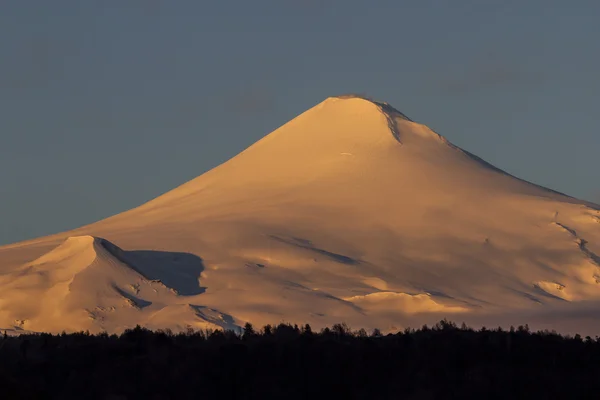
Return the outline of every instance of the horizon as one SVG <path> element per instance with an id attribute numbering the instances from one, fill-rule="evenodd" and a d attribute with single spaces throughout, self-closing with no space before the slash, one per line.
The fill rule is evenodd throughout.
<path id="1" fill-rule="evenodd" d="M 596 72 L 600 67 L 600 55 L 596 49 L 600 28 L 595 20 L 600 5 L 590 0 L 570 3 L 533 1 L 524 4 L 514 1 L 483 5 L 466 0 L 440 5 L 433 1 L 398 3 L 386 0 L 376 9 L 361 1 L 289 2 L 259 1 L 249 4 L 239 1 L 235 12 L 220 4 L 201 5 L 187 0 L 175 5 L 134 1 L 117 5 L 82 4 L 67 0 L 58 2 L 8 3 L 0 16 L 0 31 L 6 40 L 1 49 L 5 62 L 0 65 L 0 105 L 4 111 L 0 128 L 4 134 L 0 154 L 0 177 L 5 183 L 0 198 L 3 224 L 0 229 L 0 246 L 80 227 L 138 206 L 198 176 L 229 159 L 286 122 L 330 96 L 359 92 L 388 103 L 414 120 L 430 127 L 454 144 L 517 177 L 580 199 L 600 203 L 599 168 L 600 122 L 595 117 L 600 91 Z"/>

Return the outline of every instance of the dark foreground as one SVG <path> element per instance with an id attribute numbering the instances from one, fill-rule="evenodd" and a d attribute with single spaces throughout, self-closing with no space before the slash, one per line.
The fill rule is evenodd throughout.
<path id="1" fill-rule="evenodd" d="M 443 321 L 433 327 L 382 336 L 378 333 L 352 332 L 343 324 L 317 333 L 306 327 L 300 328 L 288 325 L 266 327 L 257 333 L 248 325 L 243 336 L 230 332 L 191 332 L 176 335 L 169 332 L 153 332 L 138 328 L 127 331 L 120 336 L 77 334 L 21 336 L 0 338 L 0 399 L 340 399 L 559 399 L 600 398 L 600 341 L 596 338 L 564 337 L 548 332 L 531 333 L 525 326 L 511 331 L 459 328 L 449 322 Z"/>

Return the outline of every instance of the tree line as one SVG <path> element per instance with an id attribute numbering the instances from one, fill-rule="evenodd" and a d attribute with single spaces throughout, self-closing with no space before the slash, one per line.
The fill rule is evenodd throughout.
<path id="1" fill-rule="evenodd" d="M 5 399 L 302 399 L 310 398 L 353 399 L 504 399 L 512 398 L 559 399 L 598 398 L 600 394 L 600 341 L 599 337 L 563 336 L 551 331 L 531 332 L 527 326 L 508 329 L 475 329 L 444 320 L 435 325 L 383 335 L 380 331 L 352 330 L 343 323 L 314 332 L 309 325 L 278 324 L 257 329 L 247 323 L 242 333 L 218 330 L 193 330 L 177 333 L 166 330 L 152 331 L 138 326 L 119 335 L 79 333 L 53 335 L 45 333 L 12 337 L 5 334 L 0 340 L 0 392 Z"/>

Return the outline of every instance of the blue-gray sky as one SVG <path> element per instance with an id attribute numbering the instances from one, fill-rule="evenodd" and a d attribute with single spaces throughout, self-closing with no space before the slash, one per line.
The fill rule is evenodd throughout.
<path id="1" fill-rule="evenodd" d="M 388 102 L 415 120 L 426 124 L 458 145 L 517 176 L 581 198 L 600 201 L 600 22 L 600 3 L 596 0 L 234 0 L 212 1 L 184 0 L 3 0 L 0 9 L 0 243 L 7 243 L 81 226 L 138 205 L 197 176 L 229 158 L 274 129 L 329 96 L 357 91 Z"/>

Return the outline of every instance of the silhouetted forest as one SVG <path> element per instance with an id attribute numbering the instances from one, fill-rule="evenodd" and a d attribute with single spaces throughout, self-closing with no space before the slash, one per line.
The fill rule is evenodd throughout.
<path id="1" fill-rule="evenodd" d="M 266 326 L 258 332 L 248 323 L 242 335 L 227 331 L 196 331 L 174 334 L 167 330 L 154 332 L 138 327 L 117 335 L 80 333 L 56 335 L 42 334 L 0 338 L 0 399 L 308 399 L 561 399 L 600 398 L 600 342 L 599 338 L 564 337 L 554 332 L 530 332 L 527 326 L 508 330 L 483 328 L 478 331 L 443 320 L 434 326 L 384 335 L 380 332 L 352 331 L 343 323 L 314 333 L 308 325 L 301 327 L 285 324 Z"/>

